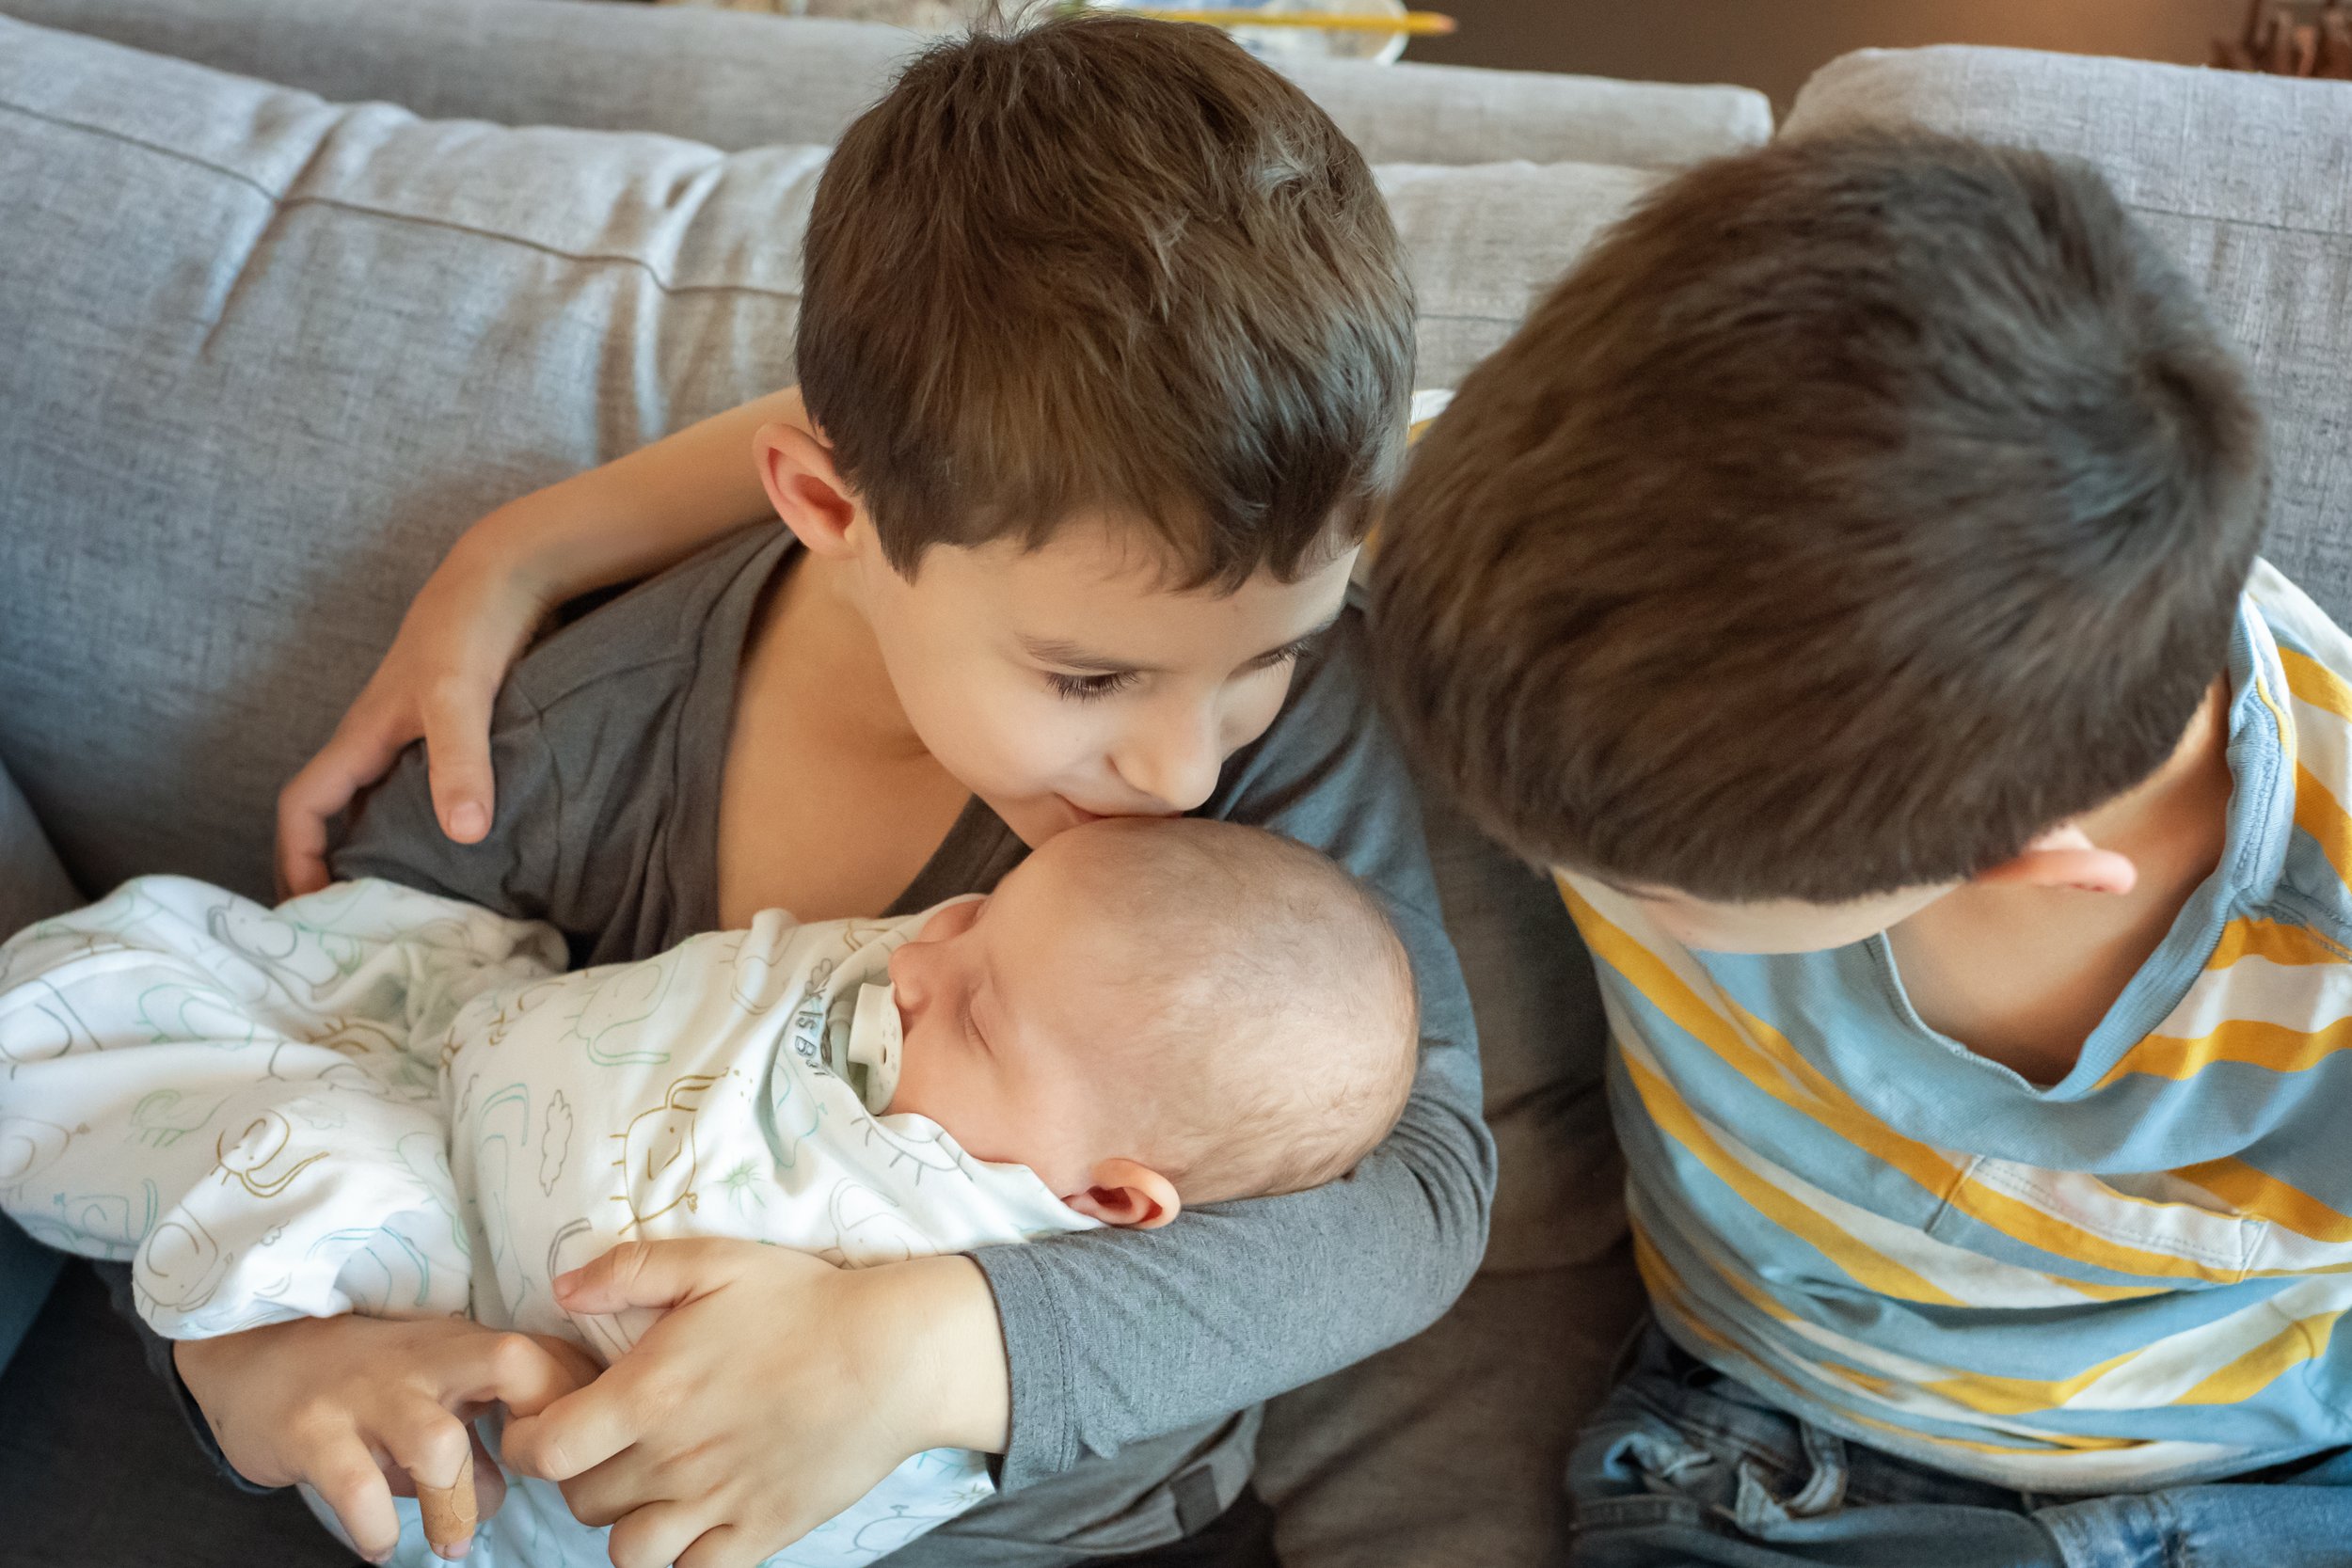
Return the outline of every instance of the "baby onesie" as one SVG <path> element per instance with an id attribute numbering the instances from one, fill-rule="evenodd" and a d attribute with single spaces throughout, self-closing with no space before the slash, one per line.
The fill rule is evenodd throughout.
<path id="1" fill-rule="evenodd" d="M 975 1161 L 927 1117 L 878 1115 L 896 1075 L 897 1013 L 886 993 L 888 958 L 929 917 L 800 924 L 771 910 L 746 930 L 701 935 L 650 959 L 564 974 L 557 932 L 384 881 L 347 882 L 271 910 L 184 878 L 141 878 L 87 911 L 35 926 L 0 948 L 0 1206 L 42 1242 L 87 1256 L 131 1259 L 141 1313 L 167 1338 L 204 1338 L 307 1315 L 470 1316 L 488 1325 L 571 1338 L 609 1363 L 654 1314 L 574 1318 L 554 1305 L 550 1280 L 624 1241 L 724 1235 L 791 1246 L 854 1267 L 1089 1227 L 1026 1168 Z M 851 1568 L 882 1556 L 991 1493 L 981 1455 L 943 1449 L 915 1457 L 772 1564 Z M 603 1533 L 575 1522 L 553 1487 L 514 1477 L 506 1508 L 481 1528 L 471 1560 L 482 1568 L 591 1568 L 607 1561 Z M 399 1563 L 431 1564 L 414 1503 L 405 1498 Z"/>

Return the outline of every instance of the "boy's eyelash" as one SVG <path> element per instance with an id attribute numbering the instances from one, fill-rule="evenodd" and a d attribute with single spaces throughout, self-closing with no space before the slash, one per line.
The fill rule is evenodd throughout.
<path id="1" fill-rule="evenodd" d="M 1057 694 L 1069 700 L 1081 702 L 1111 696 L 1126 689 L 1141 677 L 1134 671 L 1078 675 L 1048 671 L 1044 677 Z"/>
<path id="2" fill-rule="evenodd" d="M 1141 677 L 1137 672 L 1129 671 L 1082 675 L 1048 671 L 1043 673 L 1049 685 L 1061 698 L 1080 702 L 1111 696 L 1128 689 Z M 1309 642 L 1303 640 L 1266 655 L 1255 667 L 1259 671 L 1278 669 L 1296 662 L 1306 651 Z"/>
<path id="3" fill-rule="evenodd" d="M 1263 669 L 1273 669 L 1295 663 L 1300 659 L 1308 649 L 1311 640 L 1301 640 L 1268 655 L 1260 667 Z"/>

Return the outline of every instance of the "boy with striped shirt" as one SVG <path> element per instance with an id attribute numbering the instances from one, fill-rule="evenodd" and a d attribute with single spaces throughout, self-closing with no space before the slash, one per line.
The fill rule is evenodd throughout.
<path id="1" fill-rule="evenodd" d="M 1389 692 L 1406 730 L 1490 832 L 1551 867 L 1601 974 L 1616 1042 L 1610 1082 L 1654 1325 L 1572 1462 L 1581 1561 L 1988 1565 L 2352 1562 L 2352 1336 L 2336 1340 L 2352 1277 L 2352 640 L 2255 553 L 2266 485 L 2263 434 L 2243 373 L 2185 282 L 2084 166 L 1938 138 L 1878 134 L 1781 145 L 1692 171 L 1628 220 L 1468 383 L 1419 451 L 1375 564 Z"/>

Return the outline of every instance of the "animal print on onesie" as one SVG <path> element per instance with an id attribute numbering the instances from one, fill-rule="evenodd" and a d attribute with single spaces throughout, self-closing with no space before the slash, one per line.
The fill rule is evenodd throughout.
<path id="1" fill-rule="evenodd" d="M 382 881 L 343 883 L 272 911 L 195 880 L 147 877 L 81 912 L 34 926 L 0 948 L 0 1207 L 50 1245 L 132 1263 L 141 1314 L 167 1338 L 206 1338 L 307 1315 L 471 1316 L 486 1325 L 568 1337 L 609 1364 L 654 1314 L 575 1318 L 555 1306 L 550 1281 L 624 1241 L 720 1236 L 759 1240 L 858 1267 L 1092 1227 L 1025 1166 L 978 1162 L 925 1117 L 883 1114 L 896 1078 L 898 1014 L 886 989 L 889 958 L 929 917 L 802 924 L 771 910 L 746 930 L 701 935 L 646 961 L 565 974 L 557 932 Z M 913 1457 L 855 1505 L 770 1561 L 782 1568 L 853 1568 L 885 1555 L 992 1492 L 982 1455 L 938 1449 Z M 577 1523 L 553 1486 L 512 1476 L 506 1506 L 480 1528 L 469 1561 L 483 1568 L 601 1568 L 607 1533 Z M 414 1501 L 403 1498 L 399 1564 L 432 1564 Z"/>

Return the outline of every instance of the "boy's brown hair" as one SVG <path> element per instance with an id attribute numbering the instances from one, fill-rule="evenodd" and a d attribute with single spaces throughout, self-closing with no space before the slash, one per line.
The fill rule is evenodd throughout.
<path id="1" fill-rule="evenodd" d="M 1080 515 L 1140 522 L 1152 531 L 1177 586 L 1234 588 L 1262 568 L 1291 580 L 1362 535 L 1399 463 L 1412 367 L 1412 299 L 1395 230 L 1361 155 L 1302 92 L 1214 29 L 1093 14 L 975 34 L 930 50 L 848 131 L 819 184 L 807 239 L 798 354 L 803 394 L 845 476 L 862 493 L 893 564 L 911 577 L 930 546 L 1014 539 L 1032 548 Z"/>
<path id="2" fill-rule="evenodd" d="M 1641 887 L 1728 901 L 1790 898 L 1824 903 L 1963 879 L 2012 858 L 2036 834 L 2126 791 L 2167 760 L 2226 660 L 2259 530 L 2267 476 L 2261 426 L 2242 372 L 2185 281 L 2086 165 L 1925 135 L 1876 133 L 1782 143 L 1687 172 L 1629 216 L 1549 296 L 1424 437 L 1383 533 L 1375 591 L 1387 692 L 1408 736 L 1488 830 L 1530 858 Z"/>

